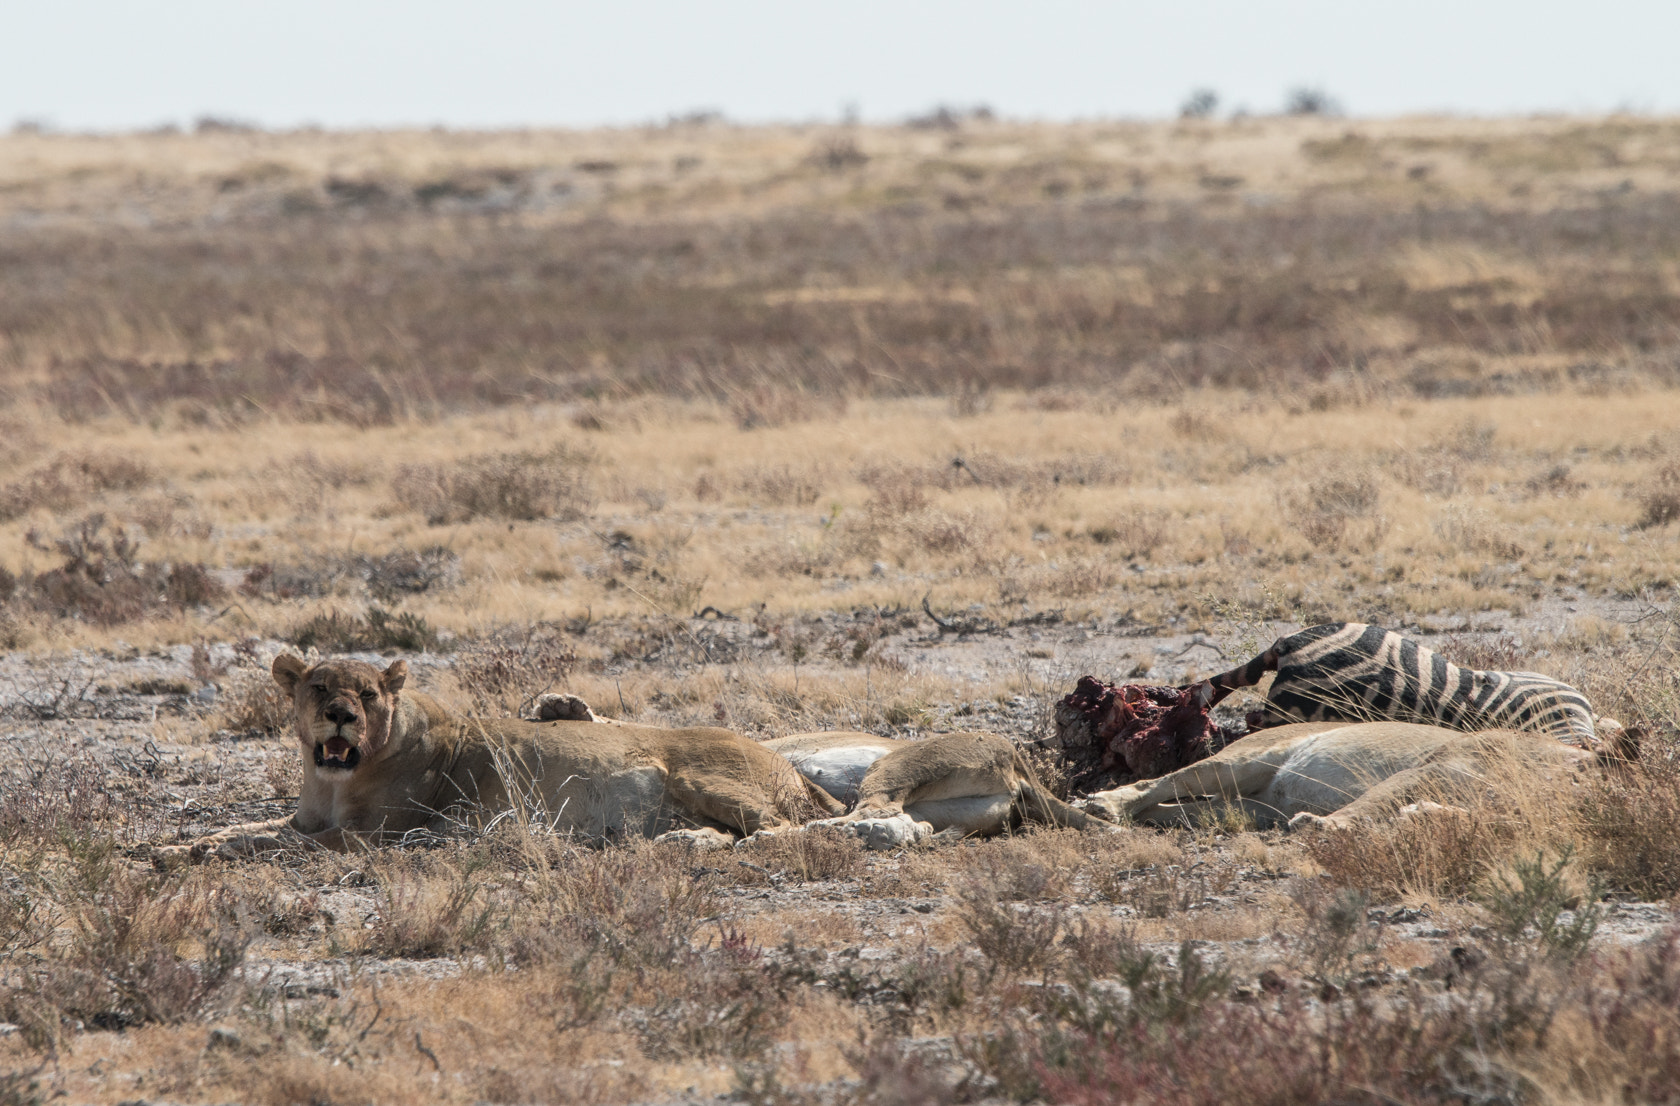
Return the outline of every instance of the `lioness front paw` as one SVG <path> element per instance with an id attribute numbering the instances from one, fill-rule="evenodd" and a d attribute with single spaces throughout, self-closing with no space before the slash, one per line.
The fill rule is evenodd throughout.
<path id="1" fill-rule="evenodd" d="M 678 844 L 700 851 L 707 851 L 730 848 L 734 843 L 734 839 L 729 835 L 710 828 L 671 830 L 654 838 L 655 844 Z"/>

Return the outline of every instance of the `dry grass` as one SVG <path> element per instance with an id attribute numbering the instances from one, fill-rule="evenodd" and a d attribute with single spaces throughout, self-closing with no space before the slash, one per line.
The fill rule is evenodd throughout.
<path id="1" fill-rule="evenodd" d="M 0 137 L 0 595 L 0 642 L 39 663 L 0 670 L 12 756 L 0 768 L 0 1021 L 0 1101 L 685 1101 L 728 1092 L 745 1102 L 1671 1100 L 1679 1071 L 1675 931 L 1621 952 L 1579 936 L 1608 912 L 1593 891 L 1667 899 L 1680 888 L 1675 502 L 1680 243 L 1671 178 L 1680 132 L 1669 120 L 1262 119 L 1027 127 L 952 110 L 907 128 L 721 127 L 505 135 L 244 133 Z M 512 827 L 431 849 L 158 874 L 123 849 L 282 810 L 299 777 L 267 664 L 278 645 L 430 654 L 414 682 L 483 714 L 518 714 L 550 687 L 637 722 L 721 724 L 756 736 L 832 727 L 897 732 L 966 728 L 989 711 L 1044 730 L 1061 647 L 1087 631 L 1211 637 L 1234 664 L 1289 624 L 1344 617 L 1448 630 L 1473 613 L 1511 628 L 1449 641 L 1455 661 L 1556 673 L 1645 736 L 1639 761 L 1585 781 L 1496 778 L 1493 802 L 1313 840 L 1254 833 L 1233 817 L 1174 832 L 1048 833 L 883 857 L 833 834 L 785 835 L 720 855 L 631 843 L 596 852 Z M 130 660 L 178 643 L 198 646 L 184 675 L 97 689 L 88 650 Z M 945 667 L 909 635 L 993 642 L 1016 666 Z M 1144 679 L 1158 659 L 1113 635 L 1115 666 Z M 1404 936 L 1396 918 L 1427 907 L 1447 937 Z M 102 761 L 75 742 L 92 726 L 123 727 Z"/>

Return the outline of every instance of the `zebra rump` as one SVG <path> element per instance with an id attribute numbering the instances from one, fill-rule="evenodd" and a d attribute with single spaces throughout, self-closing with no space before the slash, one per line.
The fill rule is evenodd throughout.
<path id="1" fill-rule="evenodd" d="M 1210 707 L 1240 687 L 1254 686 L 1269 671 L 1277 672 L 1262 710 L 1249 717 L 1250 729 L 1304 721 L 1402 721 L 1442 726 L 1461 730 L 1514 729 L 1544 732 L 1585 748 L 1596 748 L 1594 717 L 1590 702 L 1575 688 L 1538 673 L 1483 671 L 1454 665 L 1437 653 L 1394 632 L 1360 623 L 1329 623 L 1280 638 L 1252 661 L 1197 685 Z"/>

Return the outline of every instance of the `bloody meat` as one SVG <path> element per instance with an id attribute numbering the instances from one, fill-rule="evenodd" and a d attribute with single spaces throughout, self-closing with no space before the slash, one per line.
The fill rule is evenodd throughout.
<path id="1" fill-rule="evenodd" d="M 1244 733 L 1243 728 L 1227 729 L 1215 723 L 1197 697 L 1177 688 L 1136 684 L 1110 685 L 1088 675 L 1080 679 L 1074 691 L 1056 704 L 1056 721 L 1072 789 L 1086 792 L 1111 788 L 1138 780 L 1158 777 L 1204 759 Z"/>

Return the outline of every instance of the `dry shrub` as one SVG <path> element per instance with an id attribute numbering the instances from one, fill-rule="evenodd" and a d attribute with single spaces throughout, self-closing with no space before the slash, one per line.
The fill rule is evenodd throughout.
<path id="1" fill-rule="evenodd" d="M 401 466 L 391 480 L 392 495 L 399 503 L 424 515 L 431 526 L 459 523 L 482 517 L 526 521 L 549 518 L 572 519 L 584 516 L 592 506 L 586 471 L 592 460 L 588 454 L 560 445 L 545 453 L 515 452 L 474 455 L 449 464 L 421 464 Z"/>
<path id="2" fill-rule="evenodd" d="M 399 547 L 378 557 L 357 557 L 353 569 L 364 579 L 371 594 L 381 602 L 393 602 L 405 595 L 420 594 L 458 583 L 460 578 L 460 556 L 443 546 L 431 546 L 417 551 Z"/>
<path id="3" fill-rule="evenodd" d="M 0 521 L 9 521 L 37 509 L 60 512 L 72 509 L 99 495 L 114 491 L 132 492 L 156 479 L 151 469 L 139 460 L 111 451 L 68 451 L 57 454 L 40 466 L 0 487 Z"/>
<path id="4" fill-rule="evenodd" d="M 1576 807 L 1583 843 L 1582 860 L 1612 887 L 1652 900 L 1673 898 L 1680 890 L 1680 769 L 1673 761 L 1659 760 L 1628 765 L 1608 772 L 1587 786 Z"/>
<path id="5" fill-rule="evenodd" d="M 947 492 L 972 487 L 986 487 L 1017 493 L 1040 495 L 1058 486 L 1105 486 L 1128 481 L 1131 472 L 1125 460 L 1109 453 L 1090 451 L 1073 452 L 1057 457 L 1027 460 L 979 450 L 953 457 L 949 463 L 873 462 L 860 466 L 856 474 L 859 481 L 889 500 L 912 494 L 899 489 L 898 485 L 909 484 L 921 489 L 934 488 Z M 923 504 L 913 500 L 905 509 L 915 509 Z"/>
<path id="6" fill-rule="evenodd" d="M 292 722 L 292 703 L 266 668 L 252 666 L 235 669 L 220 681 L 216 727 L 241 734 L 277 735 L 289 729 Z"/>
<path id="7" fill-rule="evenodd" d="M 950 865 L 957 880 L 968 882 L 1003 901 L 1038 901 L 1060 899 L 1069 893 L 1072 875 L 1083 858 L 1079 836 L 1041 829 L 987 841 L 953 859 Z"/>
<path id="8" fill-rule="evenodd" d="M 39 609 L 58 618 L 76 618 L 101 625 L 116 625 L 169 609 L 182 610 L 219 601 L 226 596 L 226 588 L 201 564 L 186 562 L 171 564 L 140 561 L 139 542 L 119 526 L 107 532 L 105 516 L 97 513 L 86 518 L 49 546 L 65 558 L 61 566 L 38 575 L 32 580 L 33 604 Z M 31 533 L 30 540 L 37 548 L 50 548 Z"/>
<path id="9" fill-rule="evenodd" d="M 1305 487 L 1279 492 L 1278 500 L 1281 513 L 1313 546 L 1333 550 L 1345 548 L 1367 549 L 1377 546 L 1388 531 L 1388 519 L 1380 513 L 1381 497 L 1379 484 L 1369 472 L 1345 471 L 1309 481 Z"/>
<path id="10" fill-rule="evenodd" d="M 1171 517 L 1165 510 L 1139 508 L 1122 513 L 1106 524 L 1100 524 L 1089 529 L 1088 533 L 1091 540 L 1098 545 L 1113 547 L 1115 552 L 1126 558 L 1147 558 L 1159 547 L 1169 534 Z"/>
<path id="11" fill-rule="evenodd" d="M 575 948 L 588 947 L 620 966 L 650 968 L 669 964 L 687 949 L 705 921 L 718 913 L 716 894 L 710 882 L 694 878 L 686 852 L 636 840 L 598 851 L 572 848 L 560 842 L 539 843 L 524 848 L 546 848 L 553 855 L 541 857 L 545 869 L 526 890 L 534 896 L 531 909 L 517 918 L 509 948 L 516 962 L 546 963 L 564 961 Z"/>
<path id="12" fill-rule="evenodd" d="M 1527 671 L 1533 668 L 1533 657 L 1515 635 L 1508 632 L 1487 634 L 1450 634 L 1443 637 L 1436 651 L 1455 665 L 1486 671 Z"/>
<path id="13" fill-rule="evenodd" d="M 987 960 L 994 974 L 1011 977 L 1047 970 L 1061 955 L 1056 943 L 1065 922 L 1065 907 L 1059 904 L 1016 905 L 992 882 L 972 877 L 959 883 L 955 890 L 956 916 L 974 946 Z"/>
<path id="14" fill-rule="evenodd" d="M 1118 934 L 1091 930 L 1095 954 L 1070 951 L 1069 961 L 1080 965 L 1063 986 L 1018 991 L 1023 1008 L 1001 1028 L 963 1041 L 963 1052 L 1008 1100 L 1083 1103 L 1142 1102 L 1197 1106 L 1238 1101 L 1283 1105 L 1304 1102 L 1441 1104 L 1483 1102 L 1628 1100 L 1674 1103 L 1679 1060 L 1680 929 L 1670 929 L 1651 942 L 1595 960 L 1549 956 L 1537 937 L 1494 941 L 1487 949 L 1463 949 L 1438 970 L 1451 981 L 1445 992 L 1413 983 L 1376 987 L 1388 974 L 1380 968 L 1342 987 L 1324 980 L 1305 988 L 1274 974 L 1263 995 L 1232 992 L 1232 977 L 1207 965 L 1187 943 L 1173 962 Z M 1326 963 L 1358 964 L 1364 954 L 1346 955 L 1347 948 L 1371 948 L 1359 902 L 1342 897 L 1328 907 L 1325 922 L 1349 940 L 1330 938 Z"/>
<path id="15" fill-rule="evenodd" d="M 69 845 L 63 870 L 51 878 L 50 897 L 67 922 L 67 940 L 43 948 L 41 962 L 30 972 L 0 977 L 0 1017 L 23 1026 L 37 1045 L 49 1045 L 77 1020 L 92 1028 L 119 1029 L 150 1022 L 175 1023 L 195 1018 L 207 1011 L 235 979 L 251 937 L 237 895 L 204 881 L 137 872 L 122 861 L 110 843 Z"/>
<path id="16" fill-rule="evenodd" d="M 538 696 L 566 683 L 578 664 L 578 656 L 555 626 L 538 623 L 519 631 L 505 631 L 458 646 L 453 671 L 464 692 L 470 697 L 474 713 L 515 716 Z"/>
<path id="17" fill-rule="evenodd" d="M 934 509 L 929 509 L 904 519 L 896 531 L 916 548 L 929 553 L 946 554 L 985 549 L 990 543 L 994 527 L 978 512 L 950 513 Z"/>
<path id="18" fill-rule="evenodd" d="M 1460 459 L 1432 448 L 1397 455 L 1388 462 L 1387 469 L 1396 480 L 1422 493 L 1439 497 L 1449 497 L 1457 494 L 1464 482 L 1463 464 Z"/>
<path id="19" fill-rule="evenodd" d="M 816 501 L 823 493 L 825 482 L 822 470 L 815 466 L 780 465 L 755 465 L 745 470 L 739 475 L 737 485 L 742 493 L 752 502 L 769 506 L 808 506 Z"/>
<path id="20" fill-rule="evenodd" d="M 412 612 L 395 612 L 371 605 L 363 616 L 344 613 L 334 609 L 309 616 L 282 633 L 282 638 L 305 650 L 317 650 L 324 653 L 339 652 L 426 652 L 439 650 L 444 644 L 437 631 L 421 616 Z"/>
<path id="21" fill-rule="evenodd" d="M 30 766 L 16 765 L 0 777 L 0 843 L 41 842 L 90 838 L 111 833 L 127 808 L 107 781 L 106 768 L 91 757 L 79 756 Z"/>
<path id="22" fill-rule="evenodd" d="M 1680 458 L 1671 458 L 1658 465 L 1633 492 L 1640 508 L 1640 515 L 1637 525 L 1642 528 L 1661 527 L 1680 519 Z"/>
<path id="23" fill-rule="evenodd" d="M 775 883 L 787 878 L 800 881 L 853 880 L 863 876 L 867 868 L 865 850 L 856 837 L 825 827 L 779 833 L 767 838 L 753 839 L 743 844 L 739 855 L 757 867 L 744 867 L 743 874 L 744 881 Z M 756 880 L 746 879 L 748 875 L 760 877 Z"/>
<path id="24" fill-rule="evenodd" d="M 761 385 L 736 392 L 728 400 L 731 416 L 741 430 L 776 427 L 809 421 L 823 415 L 843 413 L 846 405 L 843 399 L 815 395 L 797 388 Z"/>
<path id="25" fill-rule="evenodd" d="M 211 538 L 215 529 L 214 523 L 197 509 L 195 501 L 191 495 L 176 494 L 151 494 L 124 503 L 119 509 L 121 518 L 137 526 L 142 534 L 150 538 L 167 537 L 183 537 L 202 541 Z"/>
<path id="26" fill-rule="evenodd" d="M 1447 811 L 1397 820 L 1392 823 L 1322 833 L 1306 841 L 1307 855 L 1338 883 L 1370 893 L 1376 901 L 1392 901 L 1411 893 L 1430 895 L 1467 895 L 1490 866 L 1511 853 L 1511 836 L 1496 822 L 1464 813 Z"/>
<path id="27" fill-rule="evenodd" d="M 1508 536 L 1508 527 L 1498 522 L 1484 510 L 1454 504 L 1446 506 L 1431 524 L 1432 530 L 1443 543 L 1457 551 L 1485 554 L 1503 560 L 1516 560 L 1524 555 L 1524 547 Z"/>
<path id="28" fill-rule="evenodd" d="M 1101 868 L 1092 877 L 1093 890 L 1104 900 L 1130 906 L 1141 916 L 1147 918 L 1167 918 L 1184 912 L 1206 900 L 1209 893 L 1207 877 L 1196 865 L 1154 863 L 1142 869 Z"/>
<path id="29" fill-rule="evenodd" d="M 926 490 L 929 485 L 926 473 L 910 466 L 899 464 L 870 464 L 859 470 L 856 477 L 872 492 L 865 508 L 871 518 L 887 521 L 918 513 L 928 506 Z"/>
<path id="30" fill-rule="evenodd" d="M 716 1057 L 751 1059 L 765 1053 L 784 1018 L 787 1003 L 774 972 L 764 959 L 763 950 L 737 931 L 724 926 L 715 949 L 702 952 L 691 950 L 671 966 L 678 970 L 647 1009 L 639 1034 L 642 1051 L 652 1059 L 678 1059 Z"/>
<path id="31" fill-rule="evenodd" d="M 1531 496 L 1550 496 L 1560 498 L 1572 497 L 1584 491 L 1589 485 L 1573 476 L 1573 471 L 1568 464 L 1559 463 L 1548 466 L 1545 470 L 1537 473 L 1524 482 L 1524 490 Z"/>
<path id="32" fill-rule="evenodd" d="M 543 1009 L 561 1028 L 587 1024 L 609 1015 L 635 1031 L 644 1053 L 655 1059 L 719 1056 L 746 1058 L 762 1053 L 785 1016 L 785 985 L 757 945 L 724 924 L 709 948 L 697 944 L 703 928 L 717 921 L 719 905 L 712 881 L 692 871 L 691 853 L 636 841 L 601 851 L 583 851 L 553 841 L 523 844 L 522 853 L 540 865 L 527 879 L 504 946 L 509 959 L 543 982 Z"/>
<path id="33" fill-rule="evenodd" d="M 380 957 L 431 958 L 485 950 L 506 918 L 506 909 L 493 900 L 482 877 L 484 857 L 469 855 L 460 867 L 446 860 L 429 858 L 395 859 L 375 866 L 377 890 L 375 914 L 360 934 L 362 950 Z"/>

